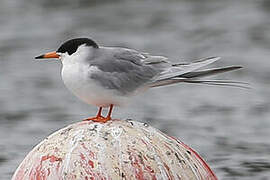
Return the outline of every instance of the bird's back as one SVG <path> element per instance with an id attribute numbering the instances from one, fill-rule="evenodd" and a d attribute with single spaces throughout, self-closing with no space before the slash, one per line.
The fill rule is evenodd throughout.
<path id="1" fill-rule="evenodd" d="M 95 80 L 98 83 L 105 88 L 110 89 L 116 90 L 119 94 L 123 95 L 127 95 L 131 94 L 135 91 L 151 81 L 151 80 L 161 72 L 161 69 L 145 63 L 142 61 L 147 58 L 142 54 L 134 50 L 123 48 L 99 48 L 96 53 L 93 59 L 90 60 L 90 66 L 95 67 L 99 70 L 94 73 L 90 73 L 90 78 Z"/>

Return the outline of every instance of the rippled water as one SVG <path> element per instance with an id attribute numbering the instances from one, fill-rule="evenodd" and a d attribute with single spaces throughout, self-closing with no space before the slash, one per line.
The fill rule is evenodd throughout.
<path id="1" fill-rule="evenodd" d="M 56 61 L 36 61 L 32 58 L 41 53 L 56 49 L 63 40 L 76 37 L 92 37 L 101 45 L 123 46 L 149 52 L 155 54 L 168 56 L 172 61 L 183 60 L 189 61 L 196 58 L 217 55 L 224 58 L 215 65 L 228 65 L 232 64 L 245 66 L 243 70 L 218 76 L 218 79 L 225 78 L 248 82 L 252 83 L 253 89 L 248 90 L 184 84 L 162 88 L 157 88 L 135 98 L 127 107 L 115 109 L 114 117 L 121 118 L 131 118 L 135 120 L 146 122 L 159 129 L 169 134 L 177 137 L 198 151 L 210 165 L 220 179 L 268 179 L 270 175 L 270 95 L 269 91 L 270 67 L 270 2 L 266 0 L 228 0 L 224 1 L 212 0 L 201 1 L 197 0 L 165 1 L 159 0 L 135 1 L 119 0 L 115 1 L 81 0 L 77 1 L 35 0 L 1 0 L 0 5 L 0 125 L 0 179 L 9 179 L 26 154 L 40 141 L 48 135 L 58 129 L 96 113 L 96 108 L 82 103 L 65 88 L 60 77 L 60 63 Z"/>

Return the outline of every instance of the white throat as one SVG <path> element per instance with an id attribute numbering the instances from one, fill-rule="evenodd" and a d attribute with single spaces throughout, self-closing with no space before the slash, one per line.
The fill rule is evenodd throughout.
<path id="1" fill-rule="evenodd" d="M 84 63 L 86 63 L 88 59 L 90 59 L 93 55 L 93 47 L 85 46 L 86 45 L 83 45 L 79 46 L 76 52 L 70 55 L 66 52 L 66 53 L 61 54 L 61 59 L 63 66 L 71 64 Z"/>

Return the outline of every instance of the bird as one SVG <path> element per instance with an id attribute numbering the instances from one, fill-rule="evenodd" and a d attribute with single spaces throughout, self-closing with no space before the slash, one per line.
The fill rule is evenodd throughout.
<path id="1" fill-rule="evenodd" d="M 199 78 L 207 76 L 235 70 L 242 68 L 241 66 L 231 66 L 198 70 L 204 67 L 219 60 L 221 57 L 209 57 L 190 62 L 171 63 L 168 58 L 164 56 L 154 55 L 132 49 L 121 47 L 110 47 L 100 46 L 93 40 L 89 38 L 76 38 L 65 41 L 57 50 L 35 57 L 35 59 L 48 59 L 55 58 L 60 60 L 62 64 L 61 76 L 66 87 L 76 96 L 87 104 L 98 106 L 98 111 L 96 116 L 85 119 L 85 120 L 104 123 L 112 119 L 112 111 L 114 106 L 120 106 L 125 103 L 133 96 L 143 92 L 151 88 L 180 83 L 190 83 L 228 86 L 245 87 L 243 83 L 234 81 L 218 80 L 203 80 Z M 109 108 L 107 116 L 102 116 L 102 108 Z"/>

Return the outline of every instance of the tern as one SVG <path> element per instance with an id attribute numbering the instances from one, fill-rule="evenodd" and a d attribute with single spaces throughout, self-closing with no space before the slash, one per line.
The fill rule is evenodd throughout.
<path id="1" fill-rule="evenodd" d="M 62 63 L 62 69 L 61 73 L 62 79 L 67 88 L 76 96 L 87 104 L 94 105 L 99 107 L 98 114 L 94 117 L 85 119 L 100 122 L 105 122 L 112 119 L 111 116 L 113 107 L 122 105 L 131 97 L 150 88 L 168 85 L 178 83 L 194 83 L 214 85 L 237 86 L 242 87 L 241 82 L 218 80 L 202 80 L 199 78 L 242 68 L 241 66 L 233 66 L 199 70 L 203 67 L 212 63 L 220 59 L 220 57 L 210 57 L 197 60 L 190 63 L 178 63 L 176 64 L 169 62 L 168 58 L 161 56 L 157 56 L 131 49 L 119 47 L 107 47 L 99 46 L 94 40 L 87 38 L 75 38 L 65 42 L 55 51 L 51 52 L 35 57 L 37 59 L 58 58 Z M 108 116 L 102 116 L 102 108 L 109 107 Z"/>

